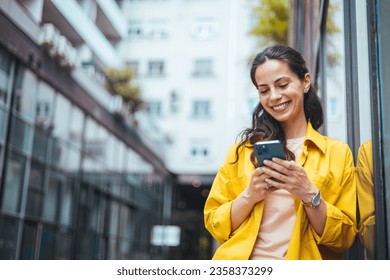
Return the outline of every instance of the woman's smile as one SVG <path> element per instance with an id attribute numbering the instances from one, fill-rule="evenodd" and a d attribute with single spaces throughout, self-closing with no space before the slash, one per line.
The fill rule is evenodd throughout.
<path id="1" fill-rule="evenodd" d="M 278 112 L 279 111 L 283 111 L 291 102 L 292 101 L 288 101 L 286 102 L 285 102 L 281 104 L 274 106 L 271 107 L 273 110 Z"/>

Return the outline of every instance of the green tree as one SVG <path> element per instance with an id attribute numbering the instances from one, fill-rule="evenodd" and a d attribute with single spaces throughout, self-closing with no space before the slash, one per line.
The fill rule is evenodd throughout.
<path id="1" fill-rule="evenodd" d="M 141 97 L 141 91 L 139 86 L 133 84 L 132 82 L 134 75 L 134 73 L 131 68 L 127 67 L 122 69 L 113 68 L 109 68 L 105 70 L 106 81 L 104 87 L 113 95 L 118 95 L 122 97 L 123 101 L 127 104 L 129 111 L 132 115 L 136 112 L 142 108 L 144 103 Z"/>
<path id="2" fill-rule="evenodd" d="M 258 19 L 257 23 L 250 32 L 251 35 L 264 39 L 269 43 L 274 44 L 288 44 L 288 38 L 289 14 L 290 0 L 259 0 L 259 5 L 256 7 L 254 12 Z"/>
<path id="3" fill-rule="evenodd" d="M 264 48 L 264 41 L 266 45 L 275 44 L 288 44 L 289 19 L 290 5 L 290 0 L 259 0 L 259 4 L 255 8 L 254 13 L 258 20 L 256 25 L 250 30 L 250 35 L 259 38 L 259 45 Z M 335 13 L 340 7 L 336 4 L 330 3 L 328 7 L 328 13 L 326 26 L 327 40 L 327 60 L 330 67 L 337 65 L 340 61 L 341 57 L 337 50 L 336 46 L 333 40 L 332 35 L 340 32 L 341 30 L 336 24 L 333 19 Z"/>

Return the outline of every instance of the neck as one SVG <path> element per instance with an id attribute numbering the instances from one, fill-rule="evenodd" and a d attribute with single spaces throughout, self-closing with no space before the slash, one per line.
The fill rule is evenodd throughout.
<path id="1" fill-rule="evenodd" d="M 304 123 L 291 125 L 283 125 L 283 127 L 285 134 L 286 139 L 291 139 L 298 138 L 306 136 L 307 128 L 307 122 L 305 121 Z"/>

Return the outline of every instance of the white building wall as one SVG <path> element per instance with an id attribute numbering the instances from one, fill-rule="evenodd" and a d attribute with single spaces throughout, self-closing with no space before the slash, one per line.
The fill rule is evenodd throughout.
<path id="1" fill-rule="evenodd" d="M 124 1 L 122 7 L 123 11 L 129 22 L 129 27 L 134 23 L 138 24 L 144 34 L 154 29 L 165 29 L 166 37 L 162 39 L 141 38 L 125 40 L 120 47 L 120 52 L 126 61 L 137 61 L 139 74 L 137 79 L 141 86 L 145 101 L 161 101 L 161 116 L 155 119 L 156 125 L 162 134 L 173 141 L 166 145 L 166 154 L 167 166 L 174 172 L 180 174 L 212 174 L 216 172 L 224 159 L 228 146 L 233 144 L 239 131 L 248 125 L 250 118 L 249 99 L 257 96 L 254 87 L 250 84 L 248 58 L 254 51 L 253 38 L 249 37 L 251 3 L 256 1 L 221 0 L 207 1 L 169 0 L 165 1 Z M 204 77 L 194 75 L 194 65 L 196 59 L 212 59 L 212 75 Z M 193 104 L 194 100 L 210 100 L 210 116 L 206 118 L 193 118 Z M 146 74 L 149 60 L 162 60 L 165 64 L 165 73 L 160 77 L 152 77 Z M 178 112 L 170 111 L 170 96 L 173 91 L 177 94 Z M 212 26 L 210 33 L 197 33 L 198 25 Z M 201 151 L 207 149 L 206 156 L 193 156 L 192 149 L 197 148 Z"/>

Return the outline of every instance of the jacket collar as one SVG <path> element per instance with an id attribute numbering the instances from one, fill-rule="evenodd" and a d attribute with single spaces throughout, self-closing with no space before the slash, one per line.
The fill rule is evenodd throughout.
<path id="1" fill-rule="evenodd" d="M 307 130 L 305 143 L 308 144 L 307 142 L 310 141 L 320 149 L 322 153 L 325 153 L 326 151 L 326 141 L 322 135 L 317 131 L 313 128 L 310 122 L 308 122 L 308 125 Z"/>

